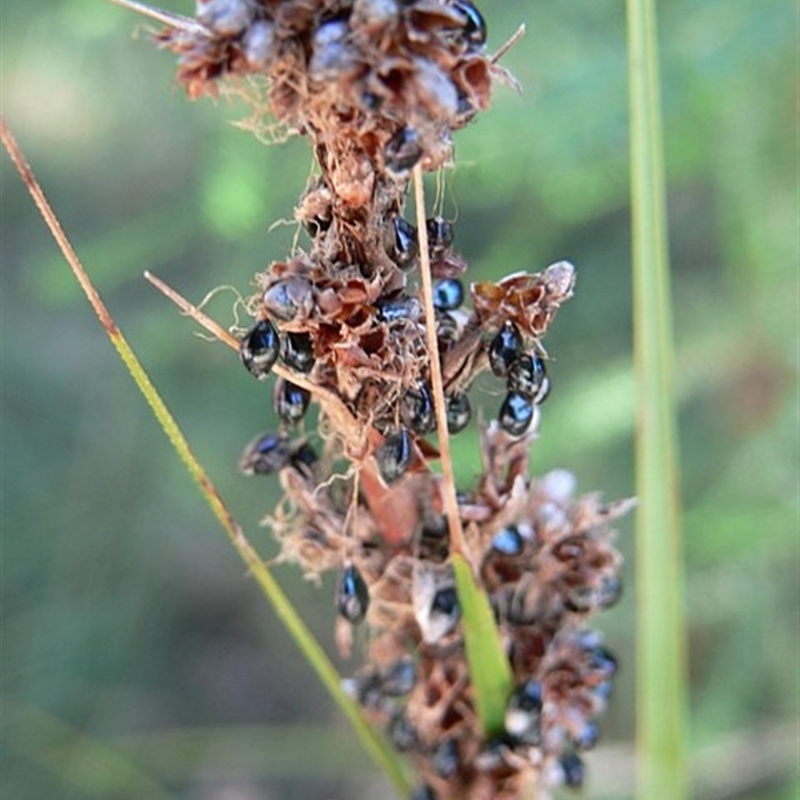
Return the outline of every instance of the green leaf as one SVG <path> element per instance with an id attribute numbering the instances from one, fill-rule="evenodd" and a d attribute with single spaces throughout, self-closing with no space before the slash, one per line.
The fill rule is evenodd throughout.
<path id="1" fill-rule="evenodd" d="M 459 601 L 462 611 L 462 624 L 471 680 L 475 693 L 476 708 L 485 733 L 489 736 L 501 733 L 504 727 L 505 710 L 513 685 L 513 677 L 509 663 L 503 649 L 492 609 L 486 593 L 475 581 L 470 565 L 462 555 L 454 555 L 452 559 Z"/>

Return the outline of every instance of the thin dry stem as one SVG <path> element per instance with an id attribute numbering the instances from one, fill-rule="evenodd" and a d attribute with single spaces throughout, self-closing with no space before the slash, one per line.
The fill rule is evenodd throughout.
<path id="1" fill-rule="evenodd" d="M 213 32 L 196 20 L 143 4 L 134 0 L 108 0 L 106 1 L 155 20 L 175 29 L 180 30 L 192 35 L 203 35 L 209 37 L 213 37 Z"/>
<path id="2" fill-rule="evenodd" d="M 450 446 L 444 388 L 435 323 L 435 315 L 426 223 L 426 216 L 422 168 L 418 163 L 413 172 L 422 286 L 426 320 L 426 334 L 430 360 L 431 380 L 436 414 L 437 430 L 443 477 L 443 497 L 451 540 L 451 549 L 453 553 L 463 555 L 474 569 L 463 531 L 458 506 Z"/>
<path id="3" fill-rule="evenodd" d="M 491 63 L 495 64 L 503 57 L 519 42 L 526 32 L 526 27 L 525 23 L 522 23 L 515 32 L 489 59 Z"/>

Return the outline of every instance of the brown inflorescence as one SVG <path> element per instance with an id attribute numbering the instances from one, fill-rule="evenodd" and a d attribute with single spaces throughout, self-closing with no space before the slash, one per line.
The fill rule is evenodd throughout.
<path id="1" fill-rule="evenodd" d="M 273 395 L 282 430 L 260 435 L 246 448 L 239 467 L 247 474 L 278 474 L 285 498 L 270 518 L 285 559 L 299 562 L 310 576 L 337 571 L 337 642 L 349 655 L 356 627 L 366 628 L 365 663 L 348 683 L 353 694 L 399 750 L 408 754 L 418 771 L 417 800 L 509 800 L 523 796 L 545 797 L 554 784 L 579 785 L 584 778 L 580 752 L 593 746 L 617 661 L 585 623 L 590 614 L 614 604 L 620 593 L 620 558 L 608 523 L 630 508 L 627 501 L 604 505 L 596 496 L 574 497 L 574 479 L 566 470 L 531 478 L 528 456 L 549 387 L 542 337 L 574 286 L 575 269 L 567 262 L 470 286 L 471 310 L 463 306 L 465 259 L 453 249 L 453 224 L 435 215 L 426 223 L 436 319 L 427 319 L 416 272 L 419 262 L 417 228 L 403 215 L 412 168 L 446 168 L 453 159 L 451 134 L 488 106 L 491 80 L 505 73 L 486 52 L 486 24 L 470 0 L 198 0 L 197 27 L 165 30 L 156 40 L 179 55 L 178 78 L 192 97 L 216 93 L 219 79 L 262 79 L 270 114 L 286 128 L 310 137 L 319 169 L 294 210 L 312 243 L 257 276 L 253 326 L 242 339 L 241 358 L 255 377 L 264 378 L 280 358 L 304 386 L 280 378 Z M 458 508 L 471 561 L 490 600 L 515 680 L 503 730 L 486 737 L 477 719 L 460 624 L 441 477 L 429 466 L 440 454 L 426 436 L 436 429 L 426 325 L 436 328 L 449 429 L 457 434 L 472 417 L 468 393 L 477 374 L 490 369 L 506 386 L 496 417 L 480 426 L 483 472 L 473 488 L 458 494 Z M 319 451 L 297 428 L 311 401 L 319 405 Z"/>

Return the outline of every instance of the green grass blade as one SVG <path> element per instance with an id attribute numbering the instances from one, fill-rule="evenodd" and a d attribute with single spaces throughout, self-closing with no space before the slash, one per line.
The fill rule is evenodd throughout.
<path id="1" fill-rule="evenodd" d="M 637 790 L 640 800 L 662 797 L 677 800 L 687 797 L 685 738 L 686 679 L 678 475 L 673 381 L 670 291 L 655 8 L 655 0 L 627 0 L 631 130 L 631 176 L 633 230 L 634 346 L 638 389 L 636 454 L 637 490 L 640 500 L 637 521 Z"/>
<path id="2" fill-rule="evenodd" d="M 369 724 L 356 703 L 343 691 L 337 671 L 300 616 L 235 521 L 214 485 L 196 458 L 182 432 L 133 351 L 116 325 L 71 246 L 22 153 L 4 122 L 0 117 L 0 136 L 46 222 L 111 341 L 186 468 L 199 485 L 209 505 L 229 537 L 233 545 L 314 671 L 352 726 L 365 749 L 403 795 L 408 793 L 409 785 L 399 761 L 387 744 Z"/>
<path id="3" fill-rule="evenodd" d="M 476 709 L 486 736 L 499 735 L 504 729 L 504 716 L 512 686 L 513 677 L 508 659 L 504 653 L 494 615 L 487 595 L 476 582 L 469 564 L 465 558 L 455 554 L 452 559 L 458 597 L 461 608 L 466 652 L 470 675 L 475 694 Z"/>

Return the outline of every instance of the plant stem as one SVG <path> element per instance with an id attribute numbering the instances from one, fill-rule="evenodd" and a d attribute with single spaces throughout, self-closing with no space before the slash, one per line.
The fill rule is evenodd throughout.
<path id="1" fill-rule="evenodd" d="M 685 725 L 686 683 L 679 496 L 673 379 L 671 311 L 655 7 L 653 0 L 628 0 L 629 83 L 631 127 L 631 173 L 633 244 L 634 343 L 638 393 L 636 452 L 637 487 L 640 503 L 637 519 L 637 700 L 638 796 L 643 800 L 662 797 L 678 800 L 687 796 L 685 756 Z"/>

